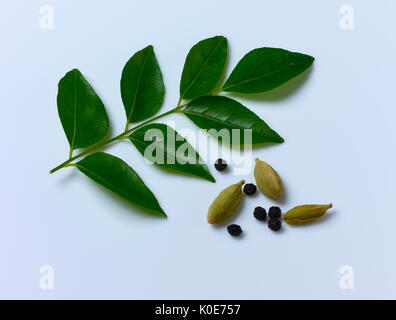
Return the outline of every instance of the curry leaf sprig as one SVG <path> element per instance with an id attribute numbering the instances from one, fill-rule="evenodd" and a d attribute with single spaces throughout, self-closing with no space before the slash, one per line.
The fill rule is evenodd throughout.
<path id="1" fill-rule="evenodd" d="M 312 65 L 314 58 L 308 55 L 275 48 L 260 48 L 252 50 L 241 59 L 224 84 L 220 83 L 224 75 L 227 56 L 227 39 L 221 35 L 200 41 L 192 47 L 187 56 L 182 72 L 180 84 L 180 97 L 176 107 L 156 116 L 163 103 L 165 88 L 161 71 L 152 46 L 148 46 L 134 54 L 127 62 L 122 71 L 120 86 L 122 100 L 126 115 L 125 130 L 114 137 L 106 139 L 109 129 L 109 120 L 103 103 L 79 70 L 75 69 L 70 71 L 59 81 L 57 99 L 58 113 L 70 147 L 68 159 L 50 171 L 51 174 L 65 167 L 75 167 L 91 179 L 146 211 L 162 216 L 167 216 L 154 195 L 134 170 L 120 158 L 100 151 L 104 146 L 124 139 L 129 140 L 143 156 L 150 143 L 144 140 L 147 130 L 155 129 L 162 133 L 166 143 L 168 132 L 179 137 L 176 141 L 176 147 L 186 144 L 193 153 L 193 157 L 196 161 L 190 162 L 184 153 L 168 154 L 173 152 L 165 143 L 160 150 L 167 160 L 169 155 L 177 158 L 173 163 L 153 163 L 172 171 L 199 177 L 215 182 L 206 164 L 202 163 L 200 156 L 185 139 L 165 124 L 153 122 L 173 113 L 182 113 L 201 129 L 229 130 L 236 129 L 252 129 L 252 144 L 271 143 L 283 143 L 283 138 L 253 112 L 232 98 L 218 94 L 222 92 L 245 94 L 265 92 L 276 88 L 305 71 Z M 244 145 L 243 133 L 237 143 Z M 83 149 L 80 153 L 73 155 L 76 149 Z"/>

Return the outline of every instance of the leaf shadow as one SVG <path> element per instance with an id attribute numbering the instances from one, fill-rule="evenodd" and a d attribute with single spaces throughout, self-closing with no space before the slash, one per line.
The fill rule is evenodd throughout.
<path id="1" fill-rule="evenodd" d="M 285 142 L 280 143 L 272 142 L 266 142 L 250 144 L 246 144 L 240 145 L 242 144 L 230 143 L 225 141 L 221 141 L 219 138 L 218 142 L 221 146 L 222 147 L 226 147 L 234 151 L 237 151 L 244 152 L 244 149 L 252 149 L 252 150 L 260 148 L 269 148 L 274 147 L 280 145 Z"/>
<path id="2" fill-rule="evenodd" d="M 159 220 L 166 219 L 166 217 L 147 209 L 134 204 L 124 198 L 92 180 L 86 177 L 89 184 L 93 186 L 93 188 L 98 190 L 98 193 L 102 193 L 104 197 L 105 197 L 114 202 L 122 207 L 122 212 L 124 213 L 132 209 L 133 209 L 133 213 L 140 217 L 144 218 L 157 219 Z M 120 212 L 117 209 L 116 212 Z"/>
<path id="3" fill-rule="evenodd" d="M 227 43 L 227 53 L 225 62 L 221 77 L 219 79 L 214 89 L 212 90 L 214 95 L 218 95 L 216 94 L 221 91 L 222 85 L 224 84 L 227 74 L 227 70 L 229 66 L 229 62 L 230 56 L 229 51 L 230 53 L 230 45 L 231 44 Z"/>
<path id="4" fill-rule="evenodd" d="M 56 185 L 63 185 L 67 183 L 73 179 L 75 179 L 76 176 L 78 176 L 78 171 L 76 170 L 68 170 L 66 174 L 59 179 L 56 183 L 58 184 Z"/>
<path id="5" fill-rule="evenodd" d="M 191 173 L 179 171 L 178 170 L 163 166 L 153 164 L 154 167 L 159 169 L 170 174 L 183 176 L 189 178 L 195 178 L 200 180 L 203 181 L 214 183 L 216 182 L 216 179 L 212 176 L 214 180 L 215 181 L 212 181 L 203 177 L 191 174 Z"/>
<path id="6" fill-rule="evenodd" d="M 284 143 L 282 142 L 283 143 L 270 142 L 266 142 L 264 143 L 254 143 L 256 144 L 252 145 L 252 149 L 265 148 L 270 148 L 278 146 Z"/>
<path id="7" fill-rule="evenodd" d="M 171 168 L 164 165 L 161 165 L 155 164 L 146 159 L 140 152 L 137 152 L 138 155 L 142 156 L 147 165 L 154 167 L 159 170 L 170 174 L 184 176 L 184 177 L 195 178 L 205 181 L 211 182 L 215 184 L 216 180 L 213 176 L 212 173 L 206 163 L 202 163 L 205 164 L 208 168 L 208 170 L 214 180 L 214 181 L 205 178 L 201 176 L 195 175 L 191 173 L 186 172 Z M 131 142 L 127 140 L 127 139 L 119 141 L 122 143 L 124 142 L 128 144 Z"/>
<path id="8" fill-rule="evenodd" d="M 266 92 L 260 93 L 245 94 L 239 93 L 228 93 L 226 94 L 237 98 L 249 99 L 250 101 L 260 102 L 264 101 L 271 102 L 282 100 L 285 100 L 289 98 L 299 89 L 305 85 L 309 78 L 312 73 L 313 67 L 312 66 L 299 75 L 288 81 L 282 85 L 272 90 Z"/>

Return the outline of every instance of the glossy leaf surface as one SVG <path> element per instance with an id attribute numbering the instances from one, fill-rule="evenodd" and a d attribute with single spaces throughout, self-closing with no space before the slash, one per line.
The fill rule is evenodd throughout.
<path id="1" fill-rule="evenodd" d="M 125 110 L 127 119 L 127 124 L 142 121 L 154 115 L 160 108 L 163 102 L 165 90 L 162 74 L 160 69 L 152 46 L 148 46 L 134 54 L 126 64 L 122 72 L 121 83 L 121 95 Z"/>
<path id="2" fill-rule="evenodd" d="M 182 74 L 180 86 L 180 97 L 184 99 L 192 99 L 211 93 L 218 83 L 222 76 L 227 56 L 227 39 L 222 36 L 217 36 L 200 41 L 192 47 L 187 56 Z"/>
<path id="3" fill-rule="evenodd" d="M 129 137 L 131 141 L 142 155 L 144 156 L 150 161 L 159 166 L 183 173 L 189 174 L 203 178 L 212 182 L 216 182 L 211 174 L 206 164 L 202 160 L 196 150 L 190 145 L 186 139 L 181 136 L 172 128 L 164 124 L 154 123 L 145 126 L 133 132 Z"/>
<path id="4" fill-rule="evenodd" d="M 140 207 L 162 216 L 166 216 L 152 192 L 148 188 L 134 170 L 119 158 L 106 153 L 98 152 L 88 156 L 74 165 L 83 173 L 93 180 L 122 197 L 128 200 L 132 203 Z"/>
<path id="5" fill-rule="evenodd" d="M 241 129 L 240 140 L 240 144 L 245 144 L 243 129 L 252 129 L 252 144 L 269 142 L 282 143 L 284 140 L 261 119 L 254 113 L 235 100 L 222 96 L 205 96 L 192 101 L 181 111 L 199 127 L 203 129 L 214 129 L 218 132 L 222 129 L 226 129 L 230 131 L 230 137 L 232 129 Z M 236 144 L 233 140 L 231 144 Z"/>
<path id="6" fill-rule="evenodd" d="M 256 93 L 269 91 L 281 85 L 300 74 L 312 65 L 314 58 L 308 55 L 292 52 L 282 49 L 265 47 L 252 50 L 252 51 L 245 55 L 232 72 L 230 76 L 225 83 L 222 90 L 225 91 L 243 93 Z"/>
<path id="7" fill-rule="evenodd" d="M 103 138 L 108 131 L 109 125 L 109 121 L 103 103 L 79 70 L 75 69 L 70 71 L 59 81 L 57 99 L 58 113 L 64 130 L 72 150 L 89 146 L 97 142 Z"/>

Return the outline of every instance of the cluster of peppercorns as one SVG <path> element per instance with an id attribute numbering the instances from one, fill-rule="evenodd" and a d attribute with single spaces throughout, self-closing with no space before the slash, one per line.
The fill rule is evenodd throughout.
<path id="1" fill-rule="evenodd" d="M 275 231 L 279 231 L 281 228 L 281 210 L 280 208 L 276 206 L 272 206 L 269 210 L 268 215 L 269 217 L 268 226 L 271 230 Z M 265 209 L 259 206 L 254 209 L 253 215 L 256 219 L 260 221 L 265 221 L 267 216 L 267 213 Z M 239 236 L 242 232 L 242 230 L 240 226 L 236 224 L 232 224 L 227 227 L 227 229 L 230 235 L 235 236 Z"/>
<path id="2" fill-rule="evenodd" d="M 271 230 L 275 231 L 279 231 L 281 228 L 281 210 L 278 206 L 273 206 L 269 208 L 268 215 L 269 217 L 268 226 Z M 265 209 L 259 206 L 254 209 L 253 215 L 256 219 L 260 221 L 266 221 L 267 213 Z M 235 236 L 239 236 L 243 232 L 241 227 L 236 224 L 232 224 L 226 227 L 230 235 Z M 250 183 L 246 183 L 243 188 L 243 192 L 247 195 L 252 195 L 256 193 L 257 189 L 256 185 Z M 217 159 L 214 165 L 218 171 L 224 171 L 227 167 L 226 161 L 222 159 Z"/>
<path id="3" fill-rule="evenodd" d="M 279 231 L 281 228 L 281 219 L 280 221 L 281 215 L 281 210 L 280 208 L 276 206 L 272 206 L 269 210 L 268 215 L 269 217 L 268 226 L 271 230 L 275 231 Z M 266 220 L 266 211 L 264 208 L 260 207 L 256 207 L 254 211 L 254 216 L 257 220 L 264 221 Z"/>

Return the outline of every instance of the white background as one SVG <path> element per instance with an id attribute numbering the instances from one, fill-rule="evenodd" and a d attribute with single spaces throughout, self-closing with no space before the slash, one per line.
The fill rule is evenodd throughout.
<path id="1" fill-rule="evenodd" d="M 395 189 L 396 174 L 395 165 L 395 75 L 396 59 L 394 1 L 265 1 L 261 0 L 227 1 L 8 1 L 0 3 L 1 74 L 0 83 L 2 156 L 0 160 L 1 192 L 0 235 L 0 298 L 84 298 L 193 299 L 396 298 L 395 283 Z M 185 57 L 190 47 L 200 40 L 215 35 L 225 35 L 229 42 L 228 74 L 243 55 L 254 48 L 265 46 L 278 47 L 309 54 L 316 58 L 312 71 L 272 93 L 239 99 L 285 138 L 285 144 L 255 149 L 254 154 L 273 165 L 282 177 L 286 188 L 286 199 L 281 205 L 283 210 L 305 203 L 334 203 L 334 208 L 322 222 L 302 227 L 291 227 L 284 224 L 282 232 L 274 233 L 251 216 L 256 205 L 268 207 L 274 204 L 260 194 L 245 200 L 239 214 L 232 220 L 245 230 L 241 239 L 231 238 L 223 227 L 216 228 L 206 223 L 207 208 L 218 191 L 242 178 L 231 173 L 219 173 L 209 166 L 218 183 L 168 173 L 147 165 L 130 143 L 120 143 L 106 150 L 121 157 L 133 167 L 156 195 L 169 218 L 165 220 L 146 216 L 100 187 L 71 167 L 49 176 L 48 171 L 67 157 L 68 145 L 57 114 L 56 99 L 58 81 L 70 69 L 79 67 L 104 102 L 109 115 L 113 134 L 123 130 L 125 116 L 119 92 L 120 75 L 124 64 L 134 52 L 152 43 L 164 76 L 167 93 L 162 112 L 172 108 L 178 100 L 179 81 Z M 340 6 L 350 4 L 355 12 L 355 30 L 342 30 L 339 25 Z M 52 265 L 55 271 L 54 290 L 40 290 L 40 265 Z M 40 30 L 40 7 L 47 4 L 54 7 L 54 30 Z M 339 268 L 350 264 L 354 271 L 354 290 L 341 290 Z M 177 128 L 196 128 L 189 120 L 177 114 L 165 120 L 174 120 Z M 245 180 L 253 182 L 252 171 Z"/>

